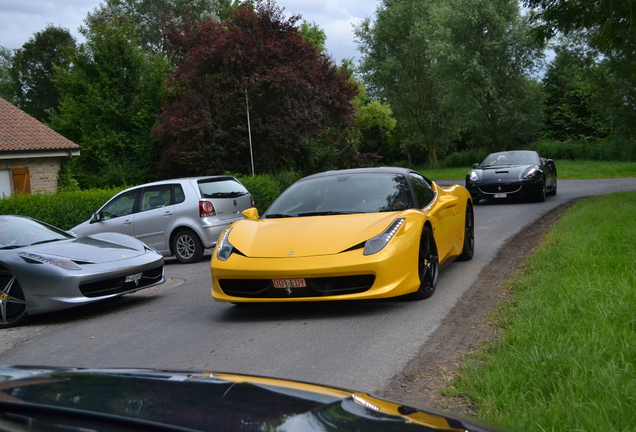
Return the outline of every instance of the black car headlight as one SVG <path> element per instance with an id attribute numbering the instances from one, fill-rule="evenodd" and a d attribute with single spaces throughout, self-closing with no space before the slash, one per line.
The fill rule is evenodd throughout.
<path id="1" fill-rule="evenodd" d="M 365 242 L 364 250 L 363 255 L 371 255 L 381 251 L 395 234 L 404 222 L 405 218 L 398 218 L 392 222 L 386 230 L 380 234 L 370 239 Z"/>
<path id="2" fill-rule="evenodd" d="M 532 167 L 524 174 L 523 178 L 526 179 L 534 178 L 539 172 L 539 169 L 536 167 Z"/>
<path id="3" fill-rule="evenodd" d="M 226 261 L 231 255 L 234 249 L 228 238 L 232 229 L 230 226 L 223 234 L 217 245 L 217 258 L 222 261 Z"/>
<path id="4" fill-rule="evenodd" d="M 473 182 L 477 182 L 480 181 L 480 178 L 476 171 L 472 170 L 473 171 L 470 171 L 468 175 L 468 179 Z"/>

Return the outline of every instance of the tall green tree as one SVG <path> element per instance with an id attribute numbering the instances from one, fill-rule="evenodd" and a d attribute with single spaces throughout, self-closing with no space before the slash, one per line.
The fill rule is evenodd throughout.
<path id="1" fill-rule="evenodd" d="M 42 122 L 48 122 L 51 114 L 58 106 L 60 99 L 60 94 L 53 81 L 54 68 L 59 67 L 63 68 L 68 66 L 75 46 L 75 40 L 67 29 L 48 25 L 43 31 L 35 33 L 23 46 L 15 51 L 10 71 L 11 80 L 13 85 L 13 98 L 16 105 L 24 111 Z"/>
<path id="2" fill-rule="evenodd" d="M 374 22 L 368 18 L 355 28 L 355 34 L 362 57 L 360 69 L 371 96 L 389 104 L 397 121 L 397 133 L 401 136 L 402 152 L 412 159 L 426 158 L 432 165 L 438 165 L 438 153 L 445 150 L 459 131 L 452 111 L 448 105 L 446 89 L 436 77 L 435 72 L 437 60 L 432 53 L 431 36 L 436 30 L 437 23 L 433 20 L 433 12 L 439 6 L 440 0 L 383 0 L 377 9 Z"/>
<path id="3" fill-rule="evenodd" d="M 587 52 L 561 46 L 556 48 L 554 58 L 547 67 L 542 82 L 545 95 L 545 117 L 546 127 L 544 136 L 550 139 L 561 140 L 602 137 L 606 135 L 603 125 L 603 120 L 596 108 L 594 101 L 597 90 L 597 84 L 594 79 L 597 71 L 597 64 L 594 58 Z"/>
<path id="4" fill-rule="evenodd" d="M 377 155 L 378 159 L 385 163 L 394 161 L 396 157 L 389 143 L 391 133 L 395 128 L 397 123 L 390 105 L 379 100 L 370 98 L 367 93 L 365 85 L 361 82 L 357 83 L 360 94 L 353 100 L 357 110 L 356 124 L 360 131 L 360 142 L 359 151 L 363 154 L 370 154 Z"/>
<path id="5" fill-rule="evenodd" d="M 14 89 L 15 87 L 10 74 L 10 70 L 13 58 L 13 50 L 0 46 L 0 96 L 13 104 Z"/>
<path id="6" fill-rule="evenodd" d="M 235 9 L 231 20 L 222 22 L 203 20 L 173 27 L 170 39 L 178 66 L 169 82 L 171 101 L 163 110 L 156 132 L 162 151 L 160 174 L 165 177 L 185 174 L 202 175 L 227 171 L 246 173 L 251 171 L 251 157 L 253 153 L 256 172 L 268 172 L 301 162 L 300 143 L 318 135 L 327 127 L 343 130 L 354 120 L 354 109 L 350 102 L 355 95 L 355 88 L 342 77 L 330 59 L 305 41 L 294 25 L 298 17 L 285 18 L 280 9 L 269 1 L 255 5 L 245 4 Z"/>
<path id="7" fill-rule="evenodd" d="M 207 18 L 219 21 L 220 16 L 229 14 L 236 3 L 229 0 L 107 0 L 92 12 L 88 14 L 85 23 L 88 28 L 101 24 L 118 22 L 135 24 L 138 35 L 137 39 L 141 45 L 155 52 L 166 51 L 165 38 L 162 28 L 169 22 L 182 22 L 186 16 L 190 19 L 198 19 Z"/>
<path id="8" fill-rule="evenodd" d="M 521 16 L 517 0 L 446 0 L 435 11 L 435 18 L 438 23 L 432 44 L 439 78 L 445 87 L 453 96 L 454 111 L 462 116 L 463 135 L 470 138 L 474 147 L 485 148 L 495 151 L 529 142 L 538 137 L 542 124 L 541 105 L 541 89 L 538 80 L 531 78 L 539 69 L 543 55 L 543 46 L 530 36 L 530 27 L 527 19 Z"/>
<path id="9" fill-rule="evenodd" d="M 51 125 L 58 132 L 82 146 L 81 156 L 72 160 L 73 172 L 82 188 L 136 184 L 151 179 L 153 166 L 157 156 L 152 132 L 165 90 L 164 84 L 171 69 L 163 53 L 152 53 L 142 47 L 134 24 L 114 21 L 89 27 L 85 32 L 86 42 L 80 45 L 71 59 L 72 68 L 59 68 L 54 81 L 62 95 L 59 113 L 52 118 Z"/>
<path id="10" fill-rule="evenodd" d="M 315 22 L 311 22 L 303 21 L 298 28 L 299 33 L 302 35 L 306 42 L 313 46 L 319 53 L 325 53 L 326 49 L 325 43 L 327 38 L 325 33 Z"/>
<path id="11" fill-rule="evenodd" d="M 533 0 L 522 0 L 525 6 L 531 8 L 534 23 L 539 34 L 545 39 L 553 38 L 560 33 L 567 35 L 584 29 L 591 45 L 598 49 L 607 56 L 618 56 L 633 57 L 636 43 L 636 13 L 633 0 Z"/>
<path id="12" fill-rule="evenodd" d="M 599 87 L 605 89 L 595 99 L 607 120 L 607 126 L 620 134 L 632 139 L 636 136 L 636 45 L 636 6 L 633 0 L 580 0 L 576 1 L 562 0 L 524 0 L 524 4 L 532 10 L 533 18 L 538 34 L 544 39 L 550 39 L 557 35 L 566 37 L 584 35 L 589 46 L 600 53 L 599 70 L 600 74 L 598 83 Z"/>

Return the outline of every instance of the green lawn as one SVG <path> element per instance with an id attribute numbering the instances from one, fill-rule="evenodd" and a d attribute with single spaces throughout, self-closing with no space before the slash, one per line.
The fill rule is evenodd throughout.
<path id="1" fill-rule="evenodd" d="M 636 162 L 614 162 L 592 161 L 577 161 L 557 160 L 555 162 L 557 169 L 557 175 L 558 179 L 586 179 L 636 177 Z M 464 168 L 434 169 L 428 169 L 424 168 L 419 171 L 432 180 L 463 180 L 471 168 L 467 167 Z"/>
<path id="2" fill-rule="evenodd" d="M 636 192 L 625 192 L 585 199 L 573 205 L 564 215 L 524 266 L 524 271 L 506 287 L 514 292 L 513 299 L 502 305 L 492 322 L 502 329 L 501 336 L 462 364 L 459 375 L 462 379 L 449 383 L 449 392 L 465 396 L 474 403 L 480 419 L 500 425 L 501 429 L 511 431 L 632 431 L 636 424 L 636 222 Z"/>

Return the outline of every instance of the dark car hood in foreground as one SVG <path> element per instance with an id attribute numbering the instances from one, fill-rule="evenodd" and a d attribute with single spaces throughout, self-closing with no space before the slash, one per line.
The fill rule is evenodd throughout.
<path id="1" fill-rule="evenodd" d="M 210 373 L 167 372 L 141 369 L 89 369 L 0 366 L 0 431 L 7 421 L 12 425 L 40 425 L 33 430 L 59 430 L 46 428 L 53 424 L 61 430 L 81 430 L 59 426 L 83 427 L 92 430 L 198 430 L 221 431 L 482 431 L 492 430 L 462 420 L 384 401 L 362 393 L 290 381 L 250 376 Z"/>
<path id="2" fill-rule="evenodd" d="M 497 179 L 516 180 L 520 179 L 529 169 L 536 165 L 509 165 L 505 166 L 501 166 L 484 168 L 474 169 L 480 173 L 480 178 L 482 182 L 488 182 L 497 181 Z"/>

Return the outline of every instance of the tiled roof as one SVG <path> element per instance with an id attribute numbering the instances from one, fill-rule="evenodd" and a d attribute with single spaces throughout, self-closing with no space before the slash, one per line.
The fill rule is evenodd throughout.
<path id="1" fill-rule="evenodd" d="M 59 134 L 13 105 L 0 97 L 0 152 L 46 151 L 47 150 L 79 150 L 81 147 Z"/>

